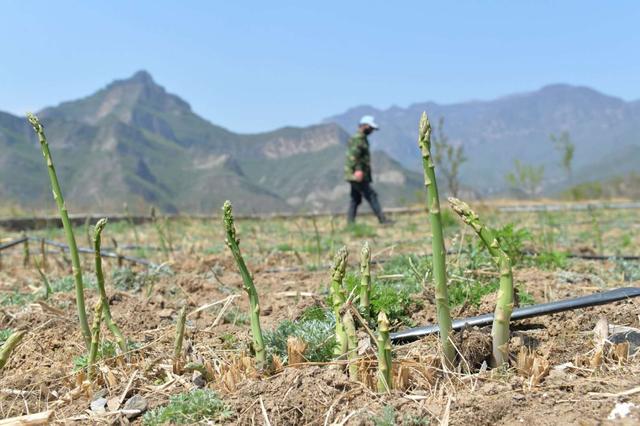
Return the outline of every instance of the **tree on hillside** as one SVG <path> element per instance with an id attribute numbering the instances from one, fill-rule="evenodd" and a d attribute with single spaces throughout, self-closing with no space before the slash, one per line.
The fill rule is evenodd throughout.
<path id="1" fill-rule="evenodd" d="M 559 136 L 553 135 L 555 134 L 550 134 L 550 139 L 554 145 L 556 149 L 561 153 L 562 159 L 561 164 L 567 175 L 567 178 L 571 178 L 572 170 L 572 163 L 574 155 L 575 150 L 575 146 L 572 142 L 568 131 L 563 131 Z"/>
<path id="2" fill-rule="evenodd" d="M 464 149 L 462 145 L 453 146 L 444 132 L 444 118 L 440 116 L 437 134 L 432 136 L 432 141 L 434 148 L 434 160 L 438 170 L 444 177 L 450 192 L 453 197 L 457 197 L 460 188 L 459 173 L 460 165 L 468 160 L 464 154 Z"/>
<path id="3" fill-rule="evenodd" d="M 512 189 L 523 192 L 527 197 L 531 198 L 537 195 L 541 192 L 542 188 L 541 184 L 544 176 L 544 165 L 537 166 L 521 163 L 517 158 L 514 162 L 514 171 L 508 173 L 505 177 L 506 181 L 510 185 Z"/>

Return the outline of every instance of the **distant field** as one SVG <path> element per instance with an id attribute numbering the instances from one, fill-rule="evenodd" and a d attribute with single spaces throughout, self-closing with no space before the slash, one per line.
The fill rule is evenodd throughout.
<path id="1" fill-rule="evenodd" d="M 242 289 L 242 281 L 225 243 L 221 219 L 163 219 L 134 226 L 125 220 L 108 224 L 103 235 L 103 250 L 152 261 L 151 267 L 108 258 L 103 261 L 112 315 L 129 342 L 130 353 L 119 354 L 109 330 L 101 328 L 98 377 L 87 382 L 85 349 L 75 313 L 73 285 L 67 254 L 55 247 L 45 246 L 46 266 L 39 241 L 30 240 L 28 260 L 22 244 L 0 252 L 0 341 L 13 330 L 27 329 L 23 343 L 14 351 L 0 378 L 0 411 L 5 418 L 53 409 L 57 421 L 106 422 L 124 415 L 120 403 L 138 394 L 149 404 L 144 424 L 161 424 L 167 404 L 186 412 L 221 403 L 225 408 L 201 417 L 236 424 L 266 423 L 265 414 L 272 424 L 435 424 L 446 416 L 451 424 L 537 423 L 545 415 L 558 423 L 599 422 L 606 418 L 616 401 L 607 396 L 637 386 L 638 358 L 629 354 L 624 360 L 611 355 L 594 362 L 593 328 L 602 316 L 615 325 L 639 327 L 638 300 L 567 312 L 515 323 L 510 343 L 511 367 L 503 372 L 482 369 L 490 351 L 489 329 L 469 329 L 454 336 L 464 359 L 461 370 L 447 376 L 429 367 L 438 356 L 438 341 L 432 336 L 408 345 L 393 345 L 396 390 L 389 394 L 375 394 L 371 349 L 363 349 L 360 381 L 349 380 L 343 362 L 323 356 L 322 312 L 326 312 L 331 260 L 337 249 L 345 245 L 350 253 L 346 284 L 359 282 L 358 253 L 364 240 L 371 245 L 375 308 L 388 310 L 392 331 L 435 322 L 431 268 L 431 237 L 425 212 L 392 213 L 395 225 L 380 227 L 371 216 L 360 216 L 357 225 L 346 228 L 344 216 L 298 217 L 236 220 L 240 245 L 260 296 L 262 325 L 273 364 L 265 371 L 256 371 L 251 360 L 247 296 Z M 640 223 L 637 209 L 620 209 L 538 212 L 499 212 L 504 202 L 473 206 L 496 229 L 513 256 L 516 285 L 521 306 L 590 294 L 612 288 L 640 285 L 640 261 L 615 259 L 621 255 L 640 256 Z M 450 301 L 454 317 L 465 317 L 493 311 L 498 273 L 473 234 L 446 208 L 444 214 Z M 312 316 L 318 321 L 308 333 L 307 363 L 287 366 L 286 332 Z M 177 315 L 183 305 L 187 306 L 185 361 L 206 365 L 206 374 L 171 368 Z M 97 299 L 92 255 L 82 255 L 88 314 Z M 526 346 L 549 367 L 538 376 L 522 369 L 516 357 Z M 26 232 L 28 236 L 65 243 L 63 229 L 51 228 Z M 79 246 L 89 247 L 88 229 L 82 224 L 73 229 Z M 104 412 L 89 409 L 99 393 L 110 404 Z M 20 238 L 21 232 L 0 230 L 1 243 Z M 47 299 L 43 297 L 44 276 L 53 291 Z M 584 260 L 579 255 L 605 255 L 606 260 Z M 573 366 L 559 371 L 556 367 L 571 362 Z M 640 404 L 637 393 L 627 399 Z M 187 393 L 202 387 L 200 394 Z"/>

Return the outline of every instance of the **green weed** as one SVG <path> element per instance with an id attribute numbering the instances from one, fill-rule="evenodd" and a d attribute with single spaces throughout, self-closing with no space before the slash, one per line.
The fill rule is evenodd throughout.
<path id="1" fill-rule="evenodd" d="M 13 332 L 13 330 L 9 328 L 5 329 L 0 329 L 0 345 L 3 345 L 4 343 L 9 337 Z"/>
<path id="2" fill-rule="evenodd" d="M 442 211 L 441 209 L 441 223 L 443 228 L 447 228 L 455 226 L 458 226 L 458 221 L 457 217 L 451 210 L 447 209 L 443 209 Z"/>
<path id="3" fill-rule="evenodd" d="M 536 266 L 542 269 L 552 270 L 555 269 L 562 269 L 566 267 L 567 261 L 567 254 L 562 252 L 556 251 L 543 251 L 529 258 L 532 263 Z"/>
<path id="4" fill-rule="evenodd" d="M 280 323 L 275 330 L 266 332 L 264 336 L 269 356 L 278 355 L 283 362 L 287 362 L 287 340 L 289 336 L 297 337 L 307 343 L 307 349 L 304 354 L 305 358 L 311 362 L 325 362 L 333 359 L 333 351 L 336 344 L 335 339 L 335 319 L 331 310 L 318 307 L 313 307 L 304 312 L 300 319 L 294 321 L 286 320 Z"/>
<path id="5" fill-rule="evenodd" d="M 634 262 L 617 259 L 615 260 L 616 266 L 616 272 L 622 275 L 622 280 L 625 282 L 631 282 L 640 280 L 640 265 L 638 262 Z"/>
<path id="6" fill-rule="evenodd" d="M 225 323 L 236 325 L 244 325 L 249 324 L 250 320 L 249 316 L 246 312 L 241 310 L 235 307 L 230 309 L 224 314 L 223 319 Z"/>
<path id="7" fill-rule="evenodd" d="M 350 224 L 345 228 L 353 237 L 361 239 L 368 238 L 372 238 L 377 236 L 375 228 L 367 224 L 363 223 L 354 223 Z"/>
<path id="8" fill-rule="evenodd" d="M 99 345 L 98 352 L 96 359 L 102 359 L 115 357 L 117 353 L 117 345 L 113 342 L 106 340 Z M 74 371 L 79 371 L 87 368 L 88 362 L 88 355 L 87 354 L 78 356 L 73 359 Z"/>
<path id="9" fill-rule="evenodd" d="M 114 269 L 112 273 L 111 279 L 114 287 L 119 290 L 137 292 L 144 288 L 148 288 L 157 282 L 160 277 L 173 275 L 173 272 L 166 266 L 156 266 L 158 267 L 153 267 L 143 272 L 137 272 L 127 267 Z"/>
<path id="10" fill-rule="evenodd" d="M 371 308 L 370 317 L 375 318 L 381 310 L 386 313 L 391 324 L 400 323 L 409 326 L 414 325 L 409 316 L 412 312 L 421 306 L 423 302 L 415 296 L 424 290 L 426 280 L 431 273 L 431 262 L 429 257 L 412 255 L 400 255 L 391 258 L 385 263 L 382 272 L 372 279 L 372 286 L 370 298 L 370 304 Z M 345 288 L 349 294 L 356 289 L 360 281 L 359 276 L 353 273 L 347 273 L 344 280 Z"/>
<path id="11" fill-rule="evenodd" d="M 449 300 L 450 306 L 456 306 L 468 303 L 474 306 L 479 306 L 483 297 L 489 294 L 496 292 L 499 287 L 499 281 L 492 281 L 488 283 L 484 283 L 479 281 L 469 280 L 460 280 L 452 282 L 449 286 Z"/>
<path id="12" fill-rule="evenodd" d="M 147 426 L 156 426 L 168 424 L 194 424 L 206 421 L 221 422 L 227 419 L 231 416 L 231 412 L 215 392 L 207 389 L 197 389 L 190 392 L 171 396 L 169 403 L 165 406 L 154 409 L 146 413 L 143 417 L 143 424 Z"/>
<path id="13" fill-rule="evenodd" d="M 395 420 L 398 414 L 395 408 L 389 405 L 385 405 L 383 408 L 380 416 L 371 418 L 375 426 L 394 426 L 398 425 L 407 426 L 427 426 L 431 424 L 430 419 L 426 417 L 421 417 L 409 414 L 402 416 L 399 423 Z"/>
<path id="14" fill-rule="evenodd" d="M 0 306 L 22 306 L 32 302 L 37 298 L 37 295 L 32 293 L 21 293 L 16 290 L 10 293 L 5 293 L 0 295 Z"/>
<path id="15" fill-rule="evenodd" d="M 280 243 L 276 245 L 276 250 L 277 250 L 281 252 L 290 252 L 295 250 L 293 246 L 291 244 L 285 243 Z"/>
<path id="16" fill-rule="evenodd" d="M 531 242 L 532 238 L 532 234 L 526 229 L 521 228 L 517 229 L 514 224 L 510 223 L 495 230 L 495 235 L 502 249 L 509 257 L 513 267 L 521 263 L 524 256 L 524 246 L 526 242 Z M 478 245 L 482 244 L 478 241 Z"/>

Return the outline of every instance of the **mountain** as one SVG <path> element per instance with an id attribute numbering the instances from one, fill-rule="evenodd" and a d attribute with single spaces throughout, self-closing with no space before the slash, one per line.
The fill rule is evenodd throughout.
<path id="1" fill-rule="evenodd" d="M 90 96 L 44 109 L 37 113 L 45 128 L 65 197 L 72 211 L 95 211 L 120 212 L 124 201 L 137 211 L 146 211 L 149 205 L 155 205 L 167 212 L 217 212 L 225 199 L 231 199 L 239 212 L 279 212 L 323 209 L 344 210 L 348 199 L 348 187 L 343 180 L 343 166 L 347 133 L 335 124 L 323 124 L 302 128 L 288 127 L 261 134 L 238 134 L 213 124 L 194 113 L 188 103 L 156 83 L 148 72 L 140 71 L 127 79 L 117 80 Z M 25 118 L 0 112 L 0 197 L 30 208 L 44 208 L 52 204 L 48 178 L 37 141 Z M 384 204 L 393 206 L 413 197 L 420 184 L 420 176 L 407 170 L 383 153 L 375 153 L 373 159 L 376 184 Z"/>
<path id="2" fill-rule="evenodd" d="M 537 91 L 509 96 L 489 101 L 477 101 L 446 105 L 441 105 L 433 102 L 417 103 L 404 108 L 395 106 L 383 110 L 368 106 L 360 106 L 326 119 L 324 123 L 335 123 L 346 129 L 353 128 L 363 114 L 374 115 L 382 128 L 372 140 L 373 148 L 382 150 L 407 167 L 417 170 L 421 161 L 416 142 L 418 122 L 421 112 L 426 110 L 436 131 L 440 117 L 445 117 L 444 131 L 451 143 L 463 146 L 468 161 L 461 166 L 461 181 L 481 193 L 488 194 L 504 191 L 506 186 L 504 175 L 512 170 L 515 158 L 526 164 L 545 164 L 546 191 L 557 191 L 559 186 L 566 186 L 588 179 L 590 173 L 596 173 L 603 179 L 622 172 L 617 167 L 616 157 L 623 160 L 626 168 L 637 166 L 639 161 L 640 131 L 640 101 L 626 102 L 585 87 L 557 84 L 547 86 Z M 576 172 L 570 180 L 566 178 L 560 166 L 560 156 L 549 139 L 550 133 L 557 134 L 567 130 L 576 148 L 573 168 Z M 625 153 L 634 157 L 625 157 Z"/>

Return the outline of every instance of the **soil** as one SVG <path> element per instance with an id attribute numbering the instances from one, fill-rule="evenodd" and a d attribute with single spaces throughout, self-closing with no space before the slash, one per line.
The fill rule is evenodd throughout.
<path id="1" fill-rule="evenodd" d="M 640 300 L 630 300 L 521 321 L 513 324 L 510 345 L 511 362 L 508 369 L 486 368 L 491 352 L 490 328 L 471 328 L 453 336 L 460 353 L 459 367 L 445 372 L 438 357 L 438 339 L 434 336 L 394 348 L 394 390 L 388 395 L 375 390 L 375 355 L 370 351 L 362 355 L 359 380 L 349 380 L 343 361 L 323 364 L 306 363 L 293 366 L 271 365 L 267 372 L 255 370 L 249 349 L 249 326 L 236 315 L 219 315 L 223 305 L 227 314 L 247 312 L 248 302 L 232 258 L 224 251 L 213 254 L 199 254 L 196 242 L 189 251 L 175 253 L 169 265 L 174 273 L 159 278 L 152 287 L 130 292 L 109 287 L 111 313 L 126 337 L 138 344 L 127 354 L 102 358 L 95 378 L 73 370 L 74 359 L 86 352 L 75 312 L 74 292 L 54 293 L 49 299 L 1 307 L 0 328 L 26 329 L 26 337 L 11 356 L 0 377 L 0 417 L 7 418 L 53 409 L 52 422 L 67 424 L 126 424 L 130 421 L 116 412 L 133 394 L 146 398 L 150 409 L 167 403 L 168 397 L 203 385 L 217 391 L 232 413 L 227 424 L 318 425 L 447 424 L 458 425 L 521 424 L 556 425 L 636 424 L 640 423 L 640 353 L 625 354 L 610 345 L 599 351 L 596 325 L 603 317 L 611 324 L 640 328 Z M 266 251 L 262 258 L 254 254 L 248 263 L 260 291 L 262 329 L 273 329 L 284 319 L 296 319 L 307 307 L 325 304 L 328 269 L 305 270 L 297 253 Z M 614 265 L 577 260 L 565 270 L 549 271 L 528 267 L 515 270 L 515 279 L 538 303 L 589 294 L 612 287 L 639 285 L 638 281 L 622 283 L 615 278 L 602 280 L 603 271 L 611 271 Z M 38 289 L 40 278 L 32 263 L 24 267 L 20 250 L 4 253 L 0 281 L 1 291 Z M 213 374 L 205 384 L 197 374 L 172 367 L 176 316 L 185 303 L 189 311 L 185 346 L 186 360 L 204 363 Z M 422 306 L 411 316 L 417 324 L 433 324 L 437 315 L 429 291 L 421 295 Z M 495 300 L 490 294 L 478 305 L 453 308 L 454 315 L 471 316 L 493 311 Z M 103 416 L 90 411 L 90 403 L 98 395 L 109 400 L 109 410 Z M 50 278 L 64 276 L 69 270 L 63 261 L 50 261 L 47 273 Z M 607 420 L 617 404 L 632 403 L 630 413 L 623 419 Z M 377 235 L 379 247 L 390 247 L 393 233 L 385 229 Z M 97 301 L 95 289 L 85 290 L 88 313 Z M 381 418 L 388 412 L 395 420 L 384 423 Z M 115 268 L 115 261 L 107 260 L 105 269 Z M 86 269 L 91 272 L 91 258 L 84 259 Z M 109 331 L 103 326 L 101 335 L 110 339 Z M 140 416 L 131 422 L 142 424 Z"/>

